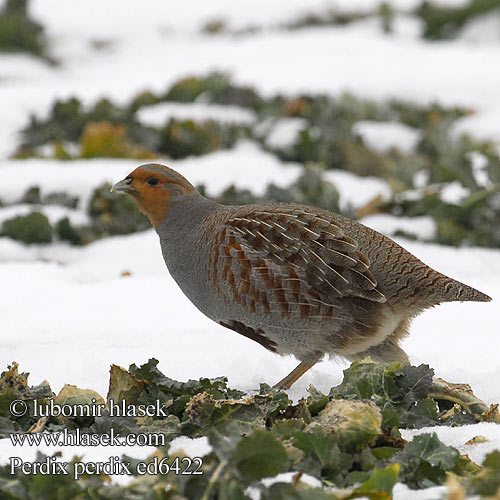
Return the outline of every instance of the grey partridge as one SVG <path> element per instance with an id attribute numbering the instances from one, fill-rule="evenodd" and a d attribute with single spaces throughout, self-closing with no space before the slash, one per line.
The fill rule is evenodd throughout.
<path id="1" fill-rule="evenodd" d="M 326 210 L 303 205 L 275 203 L 240 206 L 224 206 L 205 198 L 180 173 L 159 164 L 148 164 L 139 167 L 112 187 L 112 191 L 129 193 L 148 217 L 159 235 L 163 256 L 170 273 L 182 290 L 198 309 L 214 321 L 257 342 L 270 351 L 283 355 L 293 354 L 301 364 L 275 386 L 286 389 L 325 355 L 342 356 L 352 361 L 369 356 L 376 361 L 398 361 L 408 364 L 408 357 L 398 344 L 407 334 L 411 319 L 425 309 L 443 302 L 458 301 L 490 301 L 490 297 L 432 269 L 389 238 L 357 222 Z"/>

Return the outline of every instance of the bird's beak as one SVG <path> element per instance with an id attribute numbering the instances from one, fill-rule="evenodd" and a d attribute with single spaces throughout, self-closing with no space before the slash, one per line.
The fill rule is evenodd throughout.
<path id="1" fill-rule="evenodd" d="M 136 191 L 130 184 L 130 180 L 124 179 L 123 179 L 112 186 L 110 190 L 112 192 L 125 193 L 129 193 L 129 194 Z"/>

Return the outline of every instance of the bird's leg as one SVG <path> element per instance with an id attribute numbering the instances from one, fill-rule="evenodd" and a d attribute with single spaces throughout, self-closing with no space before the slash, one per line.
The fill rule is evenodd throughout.
<path id="1" fill-rule="evenodd" d="M 285 377 L 273 386 L 273 388 L 283 390 L 289 389 L 298 379 L 312 367 L 316 364 L 317 361 L 313 361 L 311 362 L 302 362 Z"/>

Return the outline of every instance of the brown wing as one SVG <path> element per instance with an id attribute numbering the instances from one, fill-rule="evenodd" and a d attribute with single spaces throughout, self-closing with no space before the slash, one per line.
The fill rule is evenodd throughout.
<path id="1" fill-rule="evenodd" d="M 251 207 L 240 210 L 224 224 L 215 237 L 211 250 L 210 273 L 217 290 L 226 299 L 247 306 L 255 312 L 260 306 L 265 312 L 278 311 L 284 314 L 298 313 L 302 316 L 327 316 L 335 314 L 332 300 L 345 297 L 359 297 L 378 302 L 385 302 L 386 298 L 377 288 L 377 283 L 369 268 L 369 259 L 359 251 L 356 241 L 346 236 L 340 226 L 323 216 L 308 212 L 303 208 L 278 207 L 262 209 Z"/>

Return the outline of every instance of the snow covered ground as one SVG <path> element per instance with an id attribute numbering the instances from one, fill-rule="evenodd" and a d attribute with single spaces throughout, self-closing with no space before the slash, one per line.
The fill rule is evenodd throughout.
<path id="1" fill-rule="evenodd" d="M 347 90 L 364 97 L 398 97 L 419 102 L 435 102 L 473 107 L 477 114 L 460 122 L 460 130 L 500 141 L 500 66 L 491 63 L 500 58 L 500 37 L 473 38 L 470 33 L 452 42 L 429 43 L 419 39 L 414 20 L 401 17 L 395 35 L 386 35 L 373 22 L 359 22 L 343 27 L 280 31 L 272 27 L 301 15 L 304 2 L 253 1 L 179 2 L 131 1 L 35 0 L 31 11 L 47 29 L 52 52 L 62 63 L 55 68 L 24 55 L 0 55 L 0 201 L 16 202 L 29 186 L 40 185 L 42 192 L 65 191 L 82 199 L 78 209 L 64 212 L 80 223 L 90 191 L 101 182 L 120 180 L 139 163 L 131 160 L 98 160 L 63 163 L 44 160 L 9 161 L 8 156 L 17 146 L 17 132 L 26 124 L 30 113 L 45 114 L 56 97 L 77 96 L 87 103 L 106 96 L 121 102 L 143 89 L 163 90 L 181 76 L 216 69 L 231 72 L 237 82 L 254 85 L 263 93 L 309 91 L 336 94 Z M 62 244 L 27 247 L 0 237 L 0 326 L 2 334 L 1 369 L 14 360 L 30 374 L 30 383 L 37 384 L 47 377 L 56 393 L 65 382 L 93 389 L 105 397 L 110 363 L 126 366 L 158 357 L 163 373 L 178 380 L 227 375 L 231 386 L 246 390 L 256 389 L 262 380 L 272 384 L 294 367 L 296 360 L 274 356 L 255 343 L 208 320 L 183 296 L 164 267 L 156 234 L 152 231 L 107 239 L 79 249 Z M 461 249 L 397 240 L 427 264 L 492 296 L 493 303 L 446 304 L 428 311 L 413 321 L 412 334 L 403 344 L 413 364 L 428 363 L 446 381 L 470 383 L 477 395 L 489 403 L 500 402 L 498 353 L 499 349 L 500 250 Z M 196 184 L 204 184 L 211 195 L 232 184 L 262 193 L 269 181 L 284 187 L 300 174 L 299 165 L 283 164 L 250 142 L 241 142 L 235 149 L 169 163 Z M 480 462 L 486 451 L 500 447 L 500 427 L 481 425 L 439 430 L 441 438 Z M 341 194 L 341 203 L 361 206 L 377 194 L 388 195 L 388 185 L 377 179 L 359 179 L 346 172 L 328 172 Z M 325 391 L 342 379 L 343 361 L 323 361 L 306 374 L 290 392 L 295 399 L 305 395 L 309 383 Z M 236 30 L 261 23 L 266 29 L 252 36 L 204 35 L 198 32 L 205 22 L 221 18 Z M 365 125 L 364 132 L 385 147 L 415 141 L 410 132 L 387 128 L 376 131 Z M 336 1 L 317 0 L 309 3 L 307 11 L 336 7 L 370 9 L 376 0 Z M 393 231 L 393 221 L 374 217 L 364 222 L 382 231 Z M 463 448 L 465 442 L 476 434 L 488 435 L 490 442 Z M 415 221 L 409 231 L 433 232 L 428 220 Z M 14 452 L 6 440 L 0 442 L 0 464 Z M 235 109 L 231 120 L 251 120 L 251 116 Z M 399 486 L 395 498 L 417 498 Z M 13 214 L 9 206 L 0 208 L 0 222 Z M 406 11 L 417 2 L 391 1 Z M 103 50 L 92 49 L 92 41 L 110 42 Z M 189 110 L 165 107 L 161 113 L 183 113 Z M 57 220 L 62 213 L 48 211 L 46 215 Z M 460 5 L 458 0 L 440 1 Z M 132 274 L 122 278 L 123 270 Z"/>

